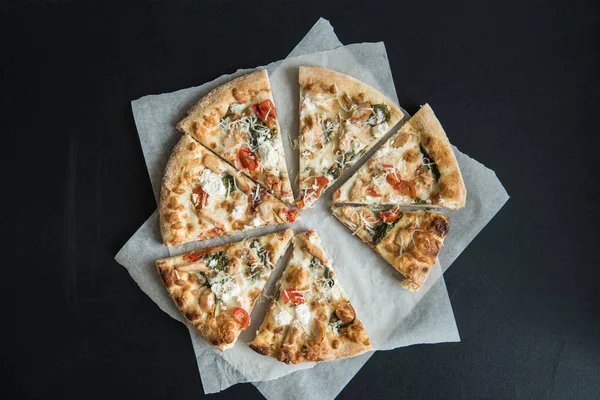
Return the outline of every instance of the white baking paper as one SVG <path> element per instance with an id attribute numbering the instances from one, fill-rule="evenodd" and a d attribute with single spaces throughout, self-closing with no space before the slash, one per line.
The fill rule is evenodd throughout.
<path id="1" fill-rule="evenodd" d="M 354 237 L 329 214 L 329 197 L 333 189 L 326 193 L 315 209 L 302 212 L 303 220 L 299 226 L 317 229 L 323 240 L 325 248 L 333 258 L 341 280 L 373 340 L 375 348 L 386 349 L 412 344 L 459 340 L 443 280 L 435 281 L 442 275 L 439 266 L 434 269 L 426 287 L 416 296 L 399 288 L 394 270 L 376 257 L 369 248 Z M 270 65 L 272 86 L 284 133 L 297 131 L 297 83 L 297 73 L 293 71 L 302 63 L 323 65 L 351 74 L 377 87 L 395 101 L 396 97 L 383 44 L 356 45 L 330 52 Z M 180 137 L 173 127 L 189 106 L 212 88 L 230 79 L 231 75 L 199 87 L 163 95 L 145 97 L 133 103 L 134 115 L 155 193 L 158 193 L 160 179 L 171 149 Z M 457 152 L 469 192 L 468 207 L 451 215 L 451 232 L 439 259 L 446 268 L 499 209 L 508 197 L 493 172 L 467 157 Z M 271 379 L 294 370 L 280 364 L 256 366 L 266 358 L 251 352 L 244 343 L 246 338 L 242 337 L 236 346 L 225 354 L 231 363 L 226 362 L 192 331 L 191 334 L 205 391 L 210 392 L 221 390 L 237 382 Z M 255 383 L 268 399 L 284 393 L 291 398 L 314 396 L 321 398 L 333 398 L 366 361 L 370 355 L 365 355 L 353 359 L 318 365 L 315 369 L 298 372 L 276 381 Z M 160 245 L 157 217 L 155 213 L 117 255 L 117 260 L 126 267 L 139 285 L 165 311 L 178 320 L 182 319 L 162 288 L 154 269 L 154 260 L 168 255 L 167 250 Z M 379 293 L 386 291 L 398 297 L 391 314 L 382 307 L 376 296 L 369 296 L 375 286 Z M 367 281 L 356 265 L 368 266 L 371 272 Z M 348 257 L 343 248 L 353 248 L 361 252 L 357 257 Z M 259 309 L 251 315 L 257 326 L 262 318 Z M 396 321 L 382 323 L 387 315 L 395 314 Z M 289 164 L 293 177 L 297 171 L 296 163 Z M 287 148 L 288 162 L 295 152 Z M 424 301 L 418 302 L 433 285 Z M 308 380 L 312 383 L 307 387 L 300 384 Z M 336 380 L 323 379 L 336 375 Z M 292 107 L 281 106 L 290 102 Z M 367 310 L 380 310 L 369 314 Z"/>

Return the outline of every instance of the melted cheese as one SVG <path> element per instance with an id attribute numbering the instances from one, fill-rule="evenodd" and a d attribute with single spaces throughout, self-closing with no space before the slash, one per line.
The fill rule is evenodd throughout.
<path id="1" fill-rule="evenodd" d="M 223 183 L 221 176 L 216 174 L 209 170 L 210 169 L 205 168 L 199 178 L 200 183 L 202 190 L 212 197 L 223 197 L 227 194 L 227 190 Z"/>
<path id="2" fill-rule="evenodd" d="M 258 149 L 258 153 L 260 158 L 260 164 L 263 168 L 267 170 L 271 170 L 277 167 L 278 162 L 280 157 L 277 151 L 274 147 L 270 141 L 263 141 L 260 145 Z"/>
<path id="3" fill-rule="evenodd" d="M 292 322 L 293 318 L 291 314 L 285 310 L 280 310 L 274 317 L 275 322 L 277 325 L 284 326 L 288 325 Z"/>
<path id="4" fill-rule="evenodd" d="M 309 308 L 307 304 L 300 304 L 295 307 L 297 321 L 302 325 L 305 330 L 308 330 L 312 316 Z"/>

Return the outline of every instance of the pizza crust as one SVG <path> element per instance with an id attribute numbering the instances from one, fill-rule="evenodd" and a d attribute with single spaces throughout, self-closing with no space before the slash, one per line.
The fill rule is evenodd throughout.
<path id="1" fill-rule="evenodd" d="M 188 115 L 176 125 L 177 129 L 192 136 L 198 135 L 200 138 L 218 124 L 220 119 L 225 115 L 231 103 L 242 101 L 245 97 L 249 97 L 255 95 L 260 91 L 270 92 L 267 70 L 262 69 L 252 73 L 248 74 L 232 80 L 216 88 L 204 97 L 188 111 Z M 202 128 L 199 133 L 194 128 L 193 124 L 198 121 L 203 121 L 200 125 Z"/>
<path id="2" fill-rule="evenodd" d="M 451 145 L 443 128 L 429 104 L 425 104 L 401 129 L 402 132 L 420 132 L 422 136 L 421 143 L 438 167 L 440 174 L 440 178 L 438 181 L 440 188 L 438 198 L 444 200 L 438 202 L 438 206 L 454 210 L 459 209 L 465 206 L 467 193 L 463 178 L 458 163 Z"/>
<path id="3" fill-rule="evenodd" d="M 274 267 L 289 245 L 294 234 L 292 230 L 288 229 L 259 237 L 249 238 L 239 242 L 192 252 L 156 261 L 156 265 L 159 275 L 169 294 L 178 309 L 186 319 L 208 342 L 222 351 L 232 347 L 243 329 L 239 322 L 234 316 L 236 306 L 244 309 L 249 315 L 261 293 Z M 191 272 L 188 268 L 198 268 L 197 264 L 202 264 L 204 254 L 213 254 L 221 251 L 228 255 L 229 261 L 224 271 L 236 281 L 245 281 L 246 285 L 241 285 L 240 294 L 236 301 L 218 308 L 219 314 L 215 317 L 215 305 L 210 304 L 218 302 L 215 293 L 206 285 L 203 277 Z M 245 275 L 249 269 L 249 256 L 248 245 L 256 240 L 263 246 L 269 259 L 269 264 L 259 279 L 249 280 Z M 204 276 L 211 275 L 208 271 Z"/>
<path id="4" fill-rule="evenodd" d="M 301 87 L 306 87 L 312 84 L 316 84 L 325 88 L 335 85 L 338 91 L 346 92 L 351 95 L 365 94 L 365 99 L 368 99 L 373 104 L 377 103 L 386 104 L 390 111 L 391 116 L 389 124 L 390 128 L 402 119 L 403 114 L 397 105 L 376 89 L 369 85 L 349 75 L 325 68 L 316 66 L 301 66 L 299 70 L 299 82 Z"/>

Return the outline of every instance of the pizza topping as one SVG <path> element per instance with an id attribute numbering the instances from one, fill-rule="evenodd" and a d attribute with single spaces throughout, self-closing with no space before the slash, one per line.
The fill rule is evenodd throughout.
<path id="1" fill-rule="evenodd" d="M 201 259 L 205 255 L 205 251 L 193 251 L 184 255 L 183 254 L 183 259 L 188 262 L 196 262 Z"/>
<path id="2" fill-rule="evenodd" d="M 219 197 L 225 197 L 228 193 L 226 188 L 220 175 L 216 174 L 208 169 L 207 168 L 203 170 L 201 175 L 199 179 L 201 187 L 204 192 L 210 196 Z"/>
<path id="3" fill-rule="evenodd" d="M 256 154 L 251 150 L 247 147 L 243 147 L 238 150 L 238 157 L 243 167 L 251 171 L 255 170 L 258 166 L 258 162 Z"/>
<path id="4" fill-rule="evenodd" d="M 376 245 L 384 238 L 398 220 L 402 218 L 403 214 L 398 208 L 394 208 L 389 210 L 380 212 L 378 217 L 384 222 L 376 228 L 375 228 L 373 236 L 373 243 Z"/>
<path id="5" fill-rule="evenodd" d="M 418 145 L 421 153 L 423 157 L 423 162 L 426 167 L 431 171 L 435 181 L 438 181 L 440 177 L 440 173 L 437 165 L 429 155 L 422 145 Z"/>
<path id="6" fill-rule="evenodd" d="M 223 186 L 225 187 L 226 191 L 226 196 L 229 196 L 237 187 L 235 178 L 230 174 L 226 172 L 225 172 L 222 177 Z"/>
<path id="7" fill-rule="evenodd" d="M 390 120 L 391 115 L 388 106 L 384 104 L 376 104 L 372 106 L 372 111 L 370 115 L 367 120 L 367 124 L 371 126 L 375 126 L 381 124 Z"/>
<path id="8" fill-rule="evenodd" d="M 200 187 L 195 187 L 192 191 L 191 199 L 194 206 L 197 210 L 202 209 L 206 204 L 208 200 L 208 194 Z"/>
<path id="9" fill-rule="evenodd" d="M 229 258 L 226 253 L 222 251 L 219 251 L 205 256 L 205 261 L 208 267 L 215 270 L 223 271 L 229 263 Z"/>
<path id="10" fill-rule="evenodd" d="M 374 186 L 366 189 L 366 191 L 367 195 L 374 197 L 382 197 L 382 193 L 381 192 L 377 186 Z"/>
<path id="11" fill-rule="evenodd" d="M 304 295 L 299 291 L 293 288 L 288 288 L 286 289 L 281 291 L 281 300 L 285 303 L 291 302 L 298 305 L 304 303 Z"/>
<path id="12" fill-rule="evenodd" d="M 349 302 L 339 302 L 335 310 L 335 313 L 339 320 L 340 320 L 344 323 L 348 323 L 353 321 L 356 317 L 356 313 L 352 306 Z"/>
<path id="13" fill-rule="evenodd" d="M 312 316 L 309 308 L 307 304 L 300 304 L 295 307 L 296 314 L 296 318 L 301 325 L 307 330 Z"/>
<path id="14" fill-rule="evenodd" d="M 287 219 L 290 224 L 292 224 L 298 219 L 299 215 L 298 211 L 291 209 L 287 209 L 286 211 L 285 209 Z"/>
<path id="15" fill-rule="evenodd" d="M 244 203 L 236 205 L 231 213 L 231 217 L 237 220 L 246 218 L 245 217 L 246 209 L 247 209 Z"/>
<path id="16" fill-rule="evenodd" d="M 266 170 L 271 170 L 277 167 L 278 162 L 280 157 L 277 151 L 271 143 L 272 142 L 264 141 L 258 149 L 258 155 L 259 153 L 261 163 L 259 164 Z"/>
<path id="17" fill-rule="evenodd" d="M 337 316 L 335 312 L 331 315 L 331 317 L 329 322 L 329 326 L 334 333 L 334 334 L 339 335 L 339 330 L 348 326 L 353 322 L 348 322 L 346 323 L 340 320 Z"/>
<path id="18" fill-rule="evenodd" d="M 394 208 L 389 210 L 380 212 L 379 215 L 379 219 L 383 221 L 385 223 L 390 223 L 396 221 L 401 214 L 400 209 L 398 208 Z"/>
<path id="19" fill-rule="evenodd" d="M 244 330 L 249 326 L 250 322 L 250 317 L 247 311 L 244 309 L 240 307 L 236 307 L 233 311 L 233 316 L 236 321 L 240 325 L 242 330 Z"/>
<path id="20" fill-rule="evenodd" d="M 414 198 L 417 195 L 415 187 L 412 182 L 403 180 L 401 180 L 394 185 L 394 189 L 397 190 L 400 194 Z"/>
<path id="21" fill-rule="evenodd" d="M 235 297 L 240 295 L 241 291 L 239 285 L 235 283 L 232 276 L 220 270 L 215 277 L 209 278 L 209 282 L 211 286 L 211 290 L 216 296 L 220 301 L 227 302 Z"/>
<path id="22" fill-rule="evenodd" d="M 292 322 L 293 318 L 291 314 L 285 310 L 280 310 L 274 317 L 275 323 L 280 326 L 284 326 L 288 325 Z"/>
<path id="23" fill-rule="evenodd" d="M 276 109 L 270 99 L 267 99 L 260 103 L 253 106 L 253 111 L 262 122 L 267 123 L 273 119 L 277 116 Z"/>

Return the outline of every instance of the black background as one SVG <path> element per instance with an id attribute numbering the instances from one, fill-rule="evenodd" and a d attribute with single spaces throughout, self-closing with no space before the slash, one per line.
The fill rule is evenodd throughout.
<path id="1" fill-rule="evenodd" d="M 203 392 L 186 328 L 159 310 L 112 257 L 156 207 L 130 109 L 130 101 L 147 94 L 166 92 L 200 84 L 223 74 L 285 57 L 321 15 L 329 19 L 343 43 L 385 40 L 400 102 L 412 114 L 426 101 L 432 105 L 455 146 L 496 171 L 512 198 L 445 275 L 462 343 L 423 345 L 376 353 L 342 392 L 340 398 L 511 399 L 600 399 L 599 200 L 599 28 L 599 11 L 595 1 L 409 2 L 245 2 L 157 1 L 82 2 L 56 1 L 1 2 L 0 9 L 2 176 L 2 354 L 2 387 L 11 397 L 78 399 L 107 398 L 200 398 Z M 253 386 L 242 383 L 212 398 L 262 398 Z"/>

